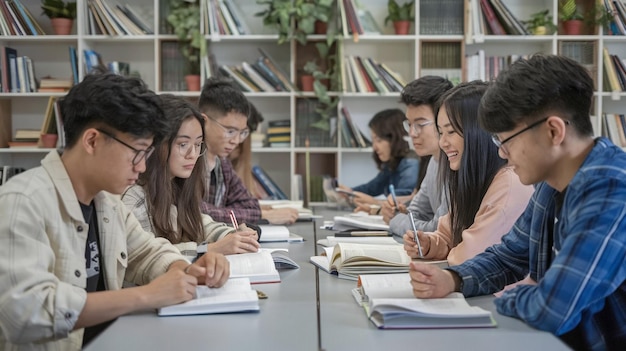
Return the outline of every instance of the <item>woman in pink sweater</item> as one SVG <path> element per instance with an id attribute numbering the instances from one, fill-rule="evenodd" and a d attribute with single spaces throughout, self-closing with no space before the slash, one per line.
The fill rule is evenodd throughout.
<path id="1" fill-rule="evenodd" d="M 447 259 L 450 265 L 456 265 L 484 251 L 487 247 L 500 242 L 501 237 L 509 231 L 526 206 L 534 190 L 532 186 L 523 185 L 511 167 L 506 167 L 506 161 L 498 157 L 498 150 L 491 140 L 491 135 L 480 128 L 477 115 L 479 102 L 487 87 L 487 83 L 476 81 L 460 84 L 442 96 L 436 122 L 440 137 L 439 143 L 441 150 L 439 175 L 448 187 L 446 194 L 449 198 L 450 210 L 448 214 L 441 217 L 436 232 L 417 232 L 421 246 L 423 258 L 437 260 Z M 403 235 L 404 247 L 410 257 L 416 258 L 421 257 L 412 231 L 408 231 Z"/>

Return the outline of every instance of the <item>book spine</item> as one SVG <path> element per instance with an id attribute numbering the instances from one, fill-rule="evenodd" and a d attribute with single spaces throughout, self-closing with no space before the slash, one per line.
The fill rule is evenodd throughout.
<path id="1" fill-rule="evenodd" d="M 486 20 L 493 34 L 498 35 L 506 35 L 506 32 L 502 26 L 499 22 L 491 6 L 487 0 L 481 0 L 481 6 L 485 15 Z"/>
<path id="2" fill-rule="evenodd" d="M 265 172 L 262 168 L 255 164 L 252 169 L 253 173 L 257 179 L 269 194 L 276 199 L 287 199 L 287 197 L 273 181 Z"/>

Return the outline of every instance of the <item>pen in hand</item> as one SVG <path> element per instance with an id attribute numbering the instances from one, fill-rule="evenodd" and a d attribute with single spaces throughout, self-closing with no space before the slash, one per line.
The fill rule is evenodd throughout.
<path id="1" fill-rule="evenodd" d="M 420 242 L 418 237 L 417 230 L 415 226 L 415 224 L 413 214 L 410 210 L 409 213 L 410 220 L 414 235 L 414 239 L 417 245 L 420 258 L 423 258 L 423 254 Z"/>
<path id="2" fill-rule="evenodd" d="M 395 211 L 397 211 L 399 207 L 398 208 L 398 203 L 397 198 L 395 193 L 395 189 L 393 184 L 390 184 L 389 187 L 389 191 L 392 197 L 393 203 L 394 201 Z"/>
<path id="3" fill-rule="evenodd" d="M 236 217 L 233 210 L 230 210 L 229 217 L 230 215 L 230 219 L 233 227 L 237 232 L 239 229 L 239 225 L 238 225 Z"/>

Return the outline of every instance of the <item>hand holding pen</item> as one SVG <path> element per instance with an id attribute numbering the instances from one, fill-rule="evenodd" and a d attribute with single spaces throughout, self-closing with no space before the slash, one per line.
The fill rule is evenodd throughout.
<path id="1" fill-rule="evenodd" d="M 253 230 L 248 228 L 244 223 L 240 225 L 238 223 L 234 212 L 231 210 L 229 214 L 233 228 L 235 228 L 235 232 L 227 235 L 223 238 L 214 243 L 214 246 L 217 251 L 227 254 L 253 252 L 257 252 L 260 246 L 257 240 L 259 235 Z"/>
<path id="2" fill-rule="evenodd" d="M 422 247 L 421 243 L 419 239 L 419 235 L 424 235 L 423 232 L 418 235 L 418 231 L 416 229 L 413 219 L 412 213 L 409 211 L 409 219 L 411 220 L 413 231 L 407 230 L 403 237 L 404 248 L 408 255 L 412 258 L 424 258 Z"/>

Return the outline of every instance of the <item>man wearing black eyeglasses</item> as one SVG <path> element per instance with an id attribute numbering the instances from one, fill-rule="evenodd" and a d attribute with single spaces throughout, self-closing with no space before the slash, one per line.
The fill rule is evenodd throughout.
<path id="1" fill-rule="evenodd" d="M 229 263 L 222 254 L 208 253 L 191 265 L 171 244 L 145 231 L 120 200 L 119 195 L 145 171 L 145 163 L 167 128 L 159 97 L 147 88 L 141 80 L 110 74 L 91 74 L 70 90 L 60 103 L 67 144 L 62 152 L 54 150 L 43 159 L 41 166 L 15 176 L 0 188 L 0 350 L 79 350 L 107 326 L 107 322 L 127 313 L 180 303 L 193 298 L 197 284 L 201 283 L 217 287 L 222 286 L 229 277 Z M 135 283 L 137 287 L 121 289 L 124 281 Z"/>
<path id="2" fill-rule="evenodd" d="M 529 59 L 518 61 L 501 73 L 482 99 L 479 111 L 481 126 L 494 135 L 493 140 L 499 148 L 500 156 L 508 161 L 524 184 L 534 184 L 536 189 L 525 211 L 501 242 L 463 264 L 444 270 L 412 263 L 411 276 L 415 296 L 424 298 L 445 296 L 448 292 L 461 291 L 466 297 L 493 293 L 529 274 L 535 284 L 519 285 L 494 300 L 499 313 L 521 319 L 537 329 L 548 331 L 558 336 L 572 348 L 583 350 L 623 350 L 626 340 L 626 153 L 605 137 L 594 138 L 590 116 L 593 94 L 593 81 L 584 67 L 567 57 L 535 55 Z"/>

